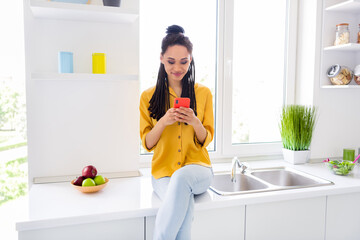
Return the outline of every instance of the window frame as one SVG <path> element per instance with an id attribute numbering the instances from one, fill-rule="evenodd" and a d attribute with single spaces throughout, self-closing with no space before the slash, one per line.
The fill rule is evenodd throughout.
<path id="1" fill-rule="evenodd" d="M 261 157 L 271 155 L 281 155 L 282 142 L 264 143 L 232 144 L 232 97 L 225 97 L 217 101 L 222 101 L 221 105 L 223 110 L 223 115 L 222 122 L 218 124 L 223 126 L 222 133 L 222 152 L 221 156 L 226 157 L 232 156 L 247 157 Z M 284 90 L 284 103 L 289 104 L 294 102 L 295 88 L 294 89 L 295 81 L 296 45 L 297 19 L 298 0 L 287 0 L 287 16 L 286 35 L 285 43 L 287 48 L 285 55 L 285 71 L 284 75 L 285 79 Z M 219 84 L 222 84 L 223 96 L 232 96 L 232 70 L 233 52 L 234 0 L 220 1 L 223 5 L 224 16 L 226 16 L 226 19 L 219 18 L 220 21 L 224 21 L 224 23 L 218 25 L 223 27 L 224 38 L 222 43 L 223 49 L 223 54 L 221 57 L 223 60 L 222 69 L 219 69 L 219 73 L 221 74 L 218 79 L 223 79 L 223 81 L 218 81 Z"/>
<path id="2" fill-rule="evenodd" d="M 241 157 L 246 157 L 253 160 L 262 159 L 269 159 L 279 157 L 281 154 L 282 142 L 266 143 L 232 144 L 232 97 L 227 97 L 232 95 L 232 66 L 233 52 L 234 0 L 217 0 L 217 58 L 215 103 L 215 122 L 214 151 L 208 151 L 212 162 L 221 162 L 227 158 L 236 156 Z M 287 0 L 287 15 L 286 36 L 285 43 L 287 48 L 285 54 L 285 66 L 284 103 L 293 105 L 295 98 L 296 53 L 297 39 L 298 0 Z M 144 154 L 140 156 L 140 166 L 148 166 L 152 158 L 152 154 Z"/>

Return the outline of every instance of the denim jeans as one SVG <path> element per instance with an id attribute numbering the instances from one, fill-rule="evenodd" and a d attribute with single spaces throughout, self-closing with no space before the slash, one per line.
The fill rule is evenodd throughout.
<path id="1" fill-rule="evenodd" d="M 193 219 L 194 205 L 194 195 L 203 194 L 209 187 L 213 177 L 213 173 L 211 168 L 193 164 L 191 165 L 187 165 L 179 169 L 170 177 L 165 177 L 156 179 L 152 176 L 152 184 L 155 192 L 163 202 L 157 213 L 155 224 L 154 235 L 153 240 L 171 240 L 173 239 L 180 240 L 184 239 L 189 240 L 191 239 L 191 224 Z"/>

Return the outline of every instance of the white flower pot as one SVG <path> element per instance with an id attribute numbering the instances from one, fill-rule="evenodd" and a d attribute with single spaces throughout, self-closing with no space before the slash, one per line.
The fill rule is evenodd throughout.
<path id="1" fill-rule="evenodd" d="M 290 163 L 295 164 L 303 164 L 307 162 L 308 162 L 310 155 L 310 150 L 300 151 L 295 151 L 283 148 L 283 150 L 282 148 L 284 160 Z"/>

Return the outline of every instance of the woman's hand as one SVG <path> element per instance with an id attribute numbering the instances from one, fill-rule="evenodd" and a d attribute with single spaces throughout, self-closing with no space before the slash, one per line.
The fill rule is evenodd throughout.
<path id="1" fill-rule="evenodd" d="M 162 118 L 160 118 L 158 122 L 146 136 L 145 141 L 146 147 L 149 149 L 156 145 L 159 140 L 162 133 L 166 127 L 167 126 L 172 124 L 176 122 L 177 121 L 175 118 L 175 110 L 176 109 L 172 108 L 168 110 Z"/>
<path id="2" fill-rule="evenodd" d="M 202 123 L 195 115 L 193 110 L 191 108 L 187 108 L 182 107 L 175 109 L 175 120 L 180 122 L 184 122 L 190 125 L 194 128 L 195 134 L 200 143 L 203 144 L 206 138 L 207 134 L 207 132 Z"/>
<path id="3" fill-rule="evenodd" d="M 194 111 L 190 108 L 181 107 L 179 108 L 174 109 L 175 111 L 175 120 L 177 121 L 186 123 L 193 126 L 197 125 L 201 123 L 199 119 L 195 116 Z"/>
<path id="4" fill-rule="evenodd" d="M 176 117 L 176 113 L 175 108 L 170 108 L 165 114 L 159 121 L 161 121 L 164 126 L 172 125 L 173 123 L 177 122 Z"/>

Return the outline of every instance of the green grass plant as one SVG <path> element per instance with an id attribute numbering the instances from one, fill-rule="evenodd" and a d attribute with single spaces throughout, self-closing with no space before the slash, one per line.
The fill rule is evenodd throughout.
<path id="1" fill-rule="evenodd" d="M 313 131 L 314 129 L 317 111 L 315 107 L 311 106 L 297 105 L 287 105 L 282 108 L 282 113 L 280 117 L 280 122 L 279 127 L 283 145 L 284 148 L 295 151 L 309 150 L 312 138 Z"/>

